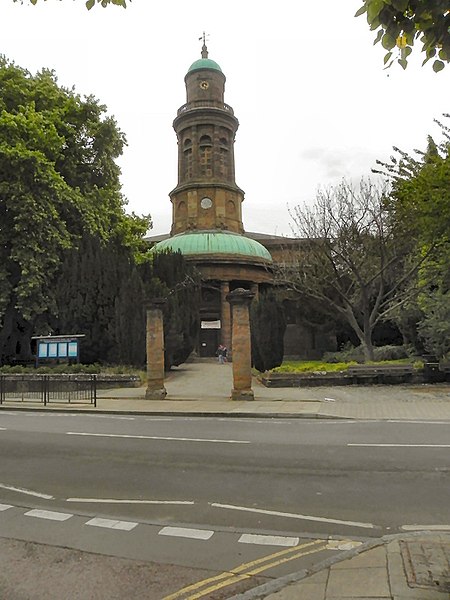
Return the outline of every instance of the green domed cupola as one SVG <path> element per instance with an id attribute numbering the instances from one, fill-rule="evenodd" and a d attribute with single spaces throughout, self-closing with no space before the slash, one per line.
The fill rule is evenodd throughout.
<path id="1" fill-rule="evenodd" d="M 214 70 L 222 72 L 222 70 L 218 63 L 208 58 L 202 58 L 195 61 L 188 69 L 188 73 L 199 70 L 208 69 Z"/>
<path id="2" fill-rule="evenodd" d="M 242 235 L 226 231 L 212 230 L 210 231 L 203 231 L 187 232 L 179 234 L 159 242 L 153 247 L 152 252 L 158 252 L 169 250 L 176 252 L 178 251 L 186 257 L 196 257 L 197 259 L 201 257 L 214 257 L 221 258 L 232 257 L 235 261 L 240 259 L 246 262 L 272 264 L 272 258 L 268 250 L 261 244 L 255 240 Z"/>

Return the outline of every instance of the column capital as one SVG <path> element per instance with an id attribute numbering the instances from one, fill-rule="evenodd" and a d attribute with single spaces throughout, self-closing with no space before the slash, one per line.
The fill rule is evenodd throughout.
<path id="1" fill-rule="evenodd" d="M 237 288 L 231 292 L 226 296 L 226 300 L 233 305 L 249 305 L 255 296 L 255 293 L 250 291 L 243 288 Z"/>
<path id="2" fill-rule="evenodd" d="M 167 299 L 165 298 L 151 298 L 153 299 L 149 299 L 146 303 L 146 309 L 148 310 L 161 309 L 162 311 L 163 307 L 167 304 Z"/>

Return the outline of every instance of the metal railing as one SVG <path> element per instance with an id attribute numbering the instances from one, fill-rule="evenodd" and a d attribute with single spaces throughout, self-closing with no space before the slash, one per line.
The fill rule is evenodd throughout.
<path id="1" fill-rule="evenodd" d="M 183 105 L 178 109 L 177 114 L 178 115 L 188 111 L 193 110 L 200 108 L 215 108 L 226 111 L 234 116 L 233 108 L 228 104 L 216 101 L 204 100 L 197 100 Z"/>
<path id="2" fill-rule="evenodd" d="M 0 374 L 0 404 L 8 402 L 40 403 L 46 405 L 50 403 L 89 404 L 96 406 L 97 402 L 97 375 L 73 374 L 49 375 L 26 374 L 14 375 Z"/>

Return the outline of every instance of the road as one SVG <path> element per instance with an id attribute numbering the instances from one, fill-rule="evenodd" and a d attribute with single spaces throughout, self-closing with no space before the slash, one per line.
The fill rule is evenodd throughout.
<path id="1" fill-rule="evenodd" d="M 190 418 L 70 414 L 4 411 L 0 412 L 0 536 L 57 545 L 131 559 L 218 572 L 286 551 L 286 561 L 270 559 L 264 576 L 279 576 L 304 566 L 354 542 L 395 532 L 433 527 L 450 529 L 450 422 L 375 422 L 291 419 Z M 293 548 L 306 545 L 305 550 L 293 554 Z"/>

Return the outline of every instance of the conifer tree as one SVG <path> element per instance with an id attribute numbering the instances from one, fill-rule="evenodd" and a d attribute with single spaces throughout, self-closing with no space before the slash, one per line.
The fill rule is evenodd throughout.
<path id="1" fill-rule="evenodd" d="M 259 294 L 259 298 L 253 301 L 250 309 L 251 329 L 252 351 L 252 362 L 254 367 L 261 372 L 274 368 L 282 364 L 284 351 L 283 340 L 286 327 L 286 321 L 283 307 L 272 290 L 263 291 Z"/>

